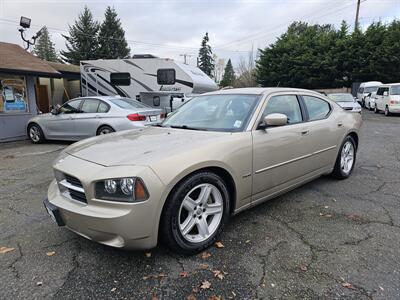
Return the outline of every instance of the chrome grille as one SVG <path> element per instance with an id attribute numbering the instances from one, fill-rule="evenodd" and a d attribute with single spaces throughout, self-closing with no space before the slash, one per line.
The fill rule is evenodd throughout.
<path id="1" fill-rule="evenodd" d="M 67 174 L 63 174 L 63 179 L 61 179 L 58 183 L 62 194 L 68 198 L 84 203 L 87 203 L 87 201 L 83 187 L 79 179 L 73 176 Z"/>

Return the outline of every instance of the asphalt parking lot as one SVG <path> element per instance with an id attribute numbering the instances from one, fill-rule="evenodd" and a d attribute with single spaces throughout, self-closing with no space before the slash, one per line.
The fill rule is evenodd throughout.
<path id="1" fill-rule="evenodd" d="M 333 299 L 337 298 L 356 299 L 400 299 L 400 116 L 387 117 L 363 110 L 364 121 L 356 166 L 351 179 L 340 181 L 323 177 L 293 191 L 234 217 L 227 226 L 220 240 L 224 248 L 213 247 L 200 255 L 189 257 L 179 256 L 161 246 L 147 253 L 122 251 L 91 242 L 55 225 L 45 211 L 42 204 L 49 184 L 53 176 L 51 163 L 68 143 L 51 143 L 33 146 L 29 141 L 0 144 L 0 247 L 15 248 L 0 254 L 0 299 L 82 299 L 86 298 L 155 299 L 234 299 L 299 299 Z"/>

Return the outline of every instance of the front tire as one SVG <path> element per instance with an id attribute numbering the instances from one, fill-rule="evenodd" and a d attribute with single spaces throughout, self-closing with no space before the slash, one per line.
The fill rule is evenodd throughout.
<path id="1" fill-rule="evenodd" d="M 33 123 L 28 126 L 28 136 L 30 139 L 32 143 L 37 144 L 43 143 L 45 139 L 44 134 L 41 128 L 38 124 L 34 123 Z"/>
<path id="2" fill-rule="evenodd" d="M 160 224 L 160 232 L 163 242 L 174 251 L 187 255 L 195 254 L 207 248 L 215 243 L 229 217 L 230 205 L 228 189 L 223 179 L 214 173 L 205 171 L 191 175 L 178 185 L 171 193 L 164 206 Z"/>
<path id="3" fill-rule="evenodd" d="M 332 176 L 338 179 L 344 179 L 348 178 L 351 174 L 353 170 L 355 164 L 356 158 L 356 144 L 354 140 L 351 136 L 347 136 L 344 140 L 342 144 L 339 152 L 337 157 L 333 172 L 332 171 Z"/>

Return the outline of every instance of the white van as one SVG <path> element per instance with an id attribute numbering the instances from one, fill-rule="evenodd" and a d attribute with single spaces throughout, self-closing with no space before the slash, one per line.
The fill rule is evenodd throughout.
<path id="1" fill-rule="evenodd" d="M 367 82 L 362 82 L 357 92 L 357 100 L 361 105 L 363 108 L 365 105 L 365 97 L 370 93 L 376 92 L 379 86 L 382 85 L 382 82 L 376 81 L 371 81 Z"/>
<path id="2" fill-rule="evenodd" d="M 384 111 L 385 115 L 388 116 L 393 113 L 400 113 L 400 83 L 393 83 L 391 84 L 385 84 L 379 87 L 375 98 L 375 107 L 374 109 L 375 113 L 379 113 L 380 111 Z"/>

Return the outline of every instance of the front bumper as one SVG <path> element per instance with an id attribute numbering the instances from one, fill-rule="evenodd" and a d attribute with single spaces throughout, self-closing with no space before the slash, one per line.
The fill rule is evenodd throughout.
<path id="1" fill-rule="evenodd" d="M 85 191 L 87 203 L 74 200 L 61 193 L 56 180 L 53 180 L 48 189 L 48 202 L 58 209 L 62 222 L 68 229 L 88 239 L 110 246 L 128 249 L 150 249 L 157 245 L 158 228 L 159 220 L 161 214 L 163 194 L 165 187 L 150 168 L 142 166 L 129 166 L 105 167 L 71 156 L 67 156 L 53 166 L 57 174 L 63 173 L 71 175 L 79 179 Z M 94 198 L 94 190 L 92 182 L 100 179 L 121 177 L 138 176 L 143 180 L 149 190 L 150 198 L 146 201 L 134 203 L 127 203 L 99 200 Z"/>

